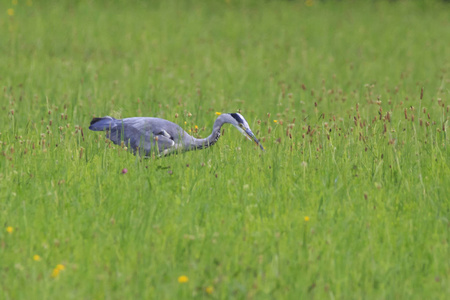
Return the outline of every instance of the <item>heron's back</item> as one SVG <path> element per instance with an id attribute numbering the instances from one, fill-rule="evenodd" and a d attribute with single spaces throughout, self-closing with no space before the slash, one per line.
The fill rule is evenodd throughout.
<path id="1" fill-rule="evenodd" d="M 121 120 L 116 120 L 120 122 L 119 125 L 123 122 L 124 128 L 126 132 L 127 127 L 132 127 L 139 130 L 142 134 L 146 134 L 150 133 L 155 136 L 160 134 L 163 131 L 167 132 L 173 139 L 176 142 L 184 137 L 185 131 L 178 125 L 170 121 L 158 118 L 150 117 L 134 117 L 130 118 L 126 118 Z"/>

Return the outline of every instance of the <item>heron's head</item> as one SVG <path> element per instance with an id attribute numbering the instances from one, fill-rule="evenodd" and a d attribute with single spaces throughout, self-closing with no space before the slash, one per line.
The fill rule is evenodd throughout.
<path id="1" fill-rule="evenodd" d="M 225 116 L 227 120 L 226 121 L 234 126 L 245 136 L 250 140 L 254 141 L 263 151 L 265 149 L 264 148 L 259 141 L 255 136 L 251 130 L 247 122 L 243 116 L 241 114 L 237 113 L 232 113 L 228 114 L 224 114 L 221 116 Z"/>

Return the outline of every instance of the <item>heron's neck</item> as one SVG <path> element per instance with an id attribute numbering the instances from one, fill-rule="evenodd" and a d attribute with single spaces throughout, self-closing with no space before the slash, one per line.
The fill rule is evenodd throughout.
<path id="1" fill-rule="evenodd" d="M 194 139 L 194 147 L 197 149 L 201 149 L 209 147 L 215 144 L 219 138 L 220 136 L 220 130 L 224 122 L 218 119 L 220 119 L 219 117 L 214 123 L 212 132 L 207 138 L 201 139 Z"/>

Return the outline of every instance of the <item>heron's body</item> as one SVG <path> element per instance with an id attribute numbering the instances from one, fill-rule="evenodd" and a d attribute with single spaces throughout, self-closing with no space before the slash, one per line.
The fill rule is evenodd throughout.
<path id="1" fill-rule="evenodd" d="M 242 132 L 249 138 L 251 138 L 264 150 L 257 139 L 254 136 L 244 118 L 239 114 L 222 114 L 215 121 L 211 135 L 203 139 L 198 139 L 191 136 L 178 125 L 172 122 L 163 119 L 150 117 L 137 117 L 121 119 L 115 119 L 108 116 L 101 118 L 94 118 L 91 122 L 89 129 L 95 131 L 107 131 L 107 137 L 114 143 L 120 145 L 123 141 L 126 146 L 129 145 L 134 153 L 147 156 L 154 150 L 161 155 L 166 155 L 178 151 L 182 152 L 197 149 L 202 149 L 211 146 L 217 141 L 220 136 L 220 130 L 223 124 L 228 123 L 232 124 Z"/>

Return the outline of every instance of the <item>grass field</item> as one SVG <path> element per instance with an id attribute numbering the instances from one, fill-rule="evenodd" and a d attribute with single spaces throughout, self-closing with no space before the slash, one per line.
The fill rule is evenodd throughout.
<path id="1" fill-rule="evenodd" d="M 450 86 L 450 5 L 437 1 L 279 1 L 196 1 L 128 2 L 72 1 L 53 3 L 20 0 L 0 3 L 0 225 L 0 299 L 306 299 L 448 299 L 450 292 Z M 106 141 L 103 134 L 87 130 L 93 116 L 111 115 L 115 117 L 152 116 L 172 120 L 196 136 L 207 137 L 218 112 L 242 112 L 266 149 L 264 153 L 230 126 L 223 126 L 224 134 L 213 148 L 160 158 L 141 159 Z"/>

